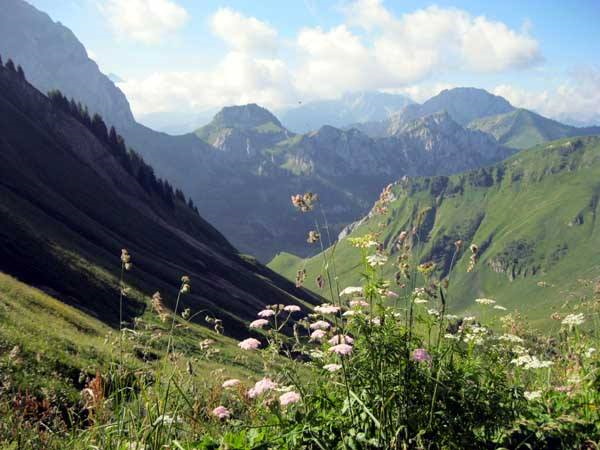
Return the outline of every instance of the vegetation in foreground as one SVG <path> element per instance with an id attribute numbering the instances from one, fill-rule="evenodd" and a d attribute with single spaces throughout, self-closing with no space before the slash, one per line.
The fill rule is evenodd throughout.
<path id="1" fill-rule="evenodd" d="M 235 370 L 230 361 L 220 359 L 215 340 L 196 342 L 189 339 L 191 310 L 178 310 L 181 298 L 192 290 L 190 279 L 184 275 L 173 315 L 166 310 L 158 293 L 151 300 L 154 314 L 122 329 L 107 345 L 110 358 L 83 382 L 80 399 L 70 404 L 52 403 L 43 387 L 36 395 L 13 390 L 10 401 L 11 371 L 3 370 L 3 415 L 8 418 L 0 431 L 3 444 L 8 447 L 149 449 L 160 448 L 201 449 L 317 448 L 321 449 L 486 448 L 597 448 L 600 440 L 600 359 L 597 355 L 600 289 L 553 316 L 560 325 L 560 332 L 545 338 L 492 298 L 472 299 L 477 313 L 467 318 L 448 314 L 450 278 L 435 279 L 435 263 L 414 263 L 413 253 L 419 245 L 418 234 L 408 230 L 398 233 L 397 275 L 389 280 L 382 270 L 390 255 L 384 249 L 375 231 L 353 238 L 350 242 L 361 254 L 358 266 L 362 279 L 361 286 L 338 286 L 333 261 L 326 261 L 327 272 L 318 282 L 331 298 L 304 318 L 297 305 L 268 305 L 248 327 L 263 334 L 261 340 L 250 337 L 238 343 L 241 360 L 261 361 L 255 372 Z M 304 212 L 312 210 L 317 196 L 306 194 L 293 197 L 293 203 Z M 197 353 L 200 349 L 206 365 L 222 363 L 221 369 L 197 377 Z M 6 368 L 21 364 L 19 350 L 12 350 L 2 358 Z M 478 269 L 479 247 L 468 245 L 470 272 Z M 375 209 L 383 215 L 393 196 L 384 193 Z M 131 268 L 131 257 L 125 250 L 122 255 L 122 274 Z M 312 243 L 321 241 L 319 226 L 308 235 Z M 220 323 L 208 315 L 205 319 L 220 333 Z M 468 244 L 456 241 L 455 254 Z M 127 301 L 121 292 L 119 305 Z M 56 408 L 47 413 L 49 403 Z"/>

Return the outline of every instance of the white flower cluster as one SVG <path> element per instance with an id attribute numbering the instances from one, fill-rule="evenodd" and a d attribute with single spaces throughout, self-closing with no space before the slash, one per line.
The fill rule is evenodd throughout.
<path id="1" fill-rule="evenodd" d="M 532 356 L 528 354 L 524 354 L 510 361 L 517 366 L 521 367 L 527 370 L 532 369 L 548 368 L 553 365 L 553 361 L 543 361 L 539 360 L 536 356 Z"/>
<path id="2" fill-rule="evenodd" d="M 387 256 L 383 255 L 379 253 L 375 253 L 377 254 L 367 256 L 367 261 L 369 265 L 373 267 L 382 266 L 386 263 L 388 259 Z"/>
<path id="3" fill-rule="evenodd" d="M 484 305 L 491 305 L 496 303 L 496 301 L 491 299 L 485 298 L 478 298 L 474 300 L 476 301 L 474 302 Z"/>
<path id="4" fill-rule="evenodd" d="M 570 314 L 565 317 L 562 321 L 561 323 L 564 325 L 568 325 L 570 327 L 577 326 L 575 325 L 580 325 L 585 322 L 584 314 L 580 313 L 578 314 Z"/>
<path id="5" fill-rule="evenodd" d="M 511 334 L 502 334 L 504 335 L 498 337 L 498 340 L 505 342 L 516 343 L 523 343 L 523 339 L 518 336 Z"/>
<path id="6" fill-rule="evenodd" d="M 468 343 L 472 343 L 476 345 L 480 345 L 483 344 L 485 336 L 488 330 L 484 327 L 479 326 L 475 325 L 466 328 L 463 338 L 463 342 Z"/>
<path id="7" fill-rule="evenodd" d="M 524 394 L 525 398 L 529 401 L 540 398 L 542 396 L 542 392 L 540 391 L 525 391 Z"/>

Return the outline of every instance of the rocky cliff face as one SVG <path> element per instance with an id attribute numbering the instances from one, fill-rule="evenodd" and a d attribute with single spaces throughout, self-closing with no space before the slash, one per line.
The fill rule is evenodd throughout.
<path id="1" fill-rule="evenodd" d="M 100 72 L 96 63 L 90 59 L 84 47 L 77 39 L 71 31 L 59 22 L 53 22 L 49 16 L 22 0 L 2 0 L 2 8 L 0 16 L 0 54 L 7 58 L 12 58 L 23 67 L 29 80 L 43 93 L 58 88 L 66 95 L 84 102 L 90 111 L 99 113 L 112 125 L 121 128 L 131 126 L 134 121 L 127 99 L 108 77 Z"/>

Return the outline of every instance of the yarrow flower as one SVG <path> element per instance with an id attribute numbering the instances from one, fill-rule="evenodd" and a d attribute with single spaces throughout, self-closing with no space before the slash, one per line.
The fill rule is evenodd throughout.
<path id="1" fill-rule="evenodd" d="M 230 380 L 226 380 L 222 385 L 222 387 L 226 389 L 234 387 L 241 383 L 239 379 L 228 379 Z"/>
<path id="2" fill-rule="evenodd" d="M 387 256 L 383 255 L 379 253 L 375 253 L 377 254 L 367 256 L 367 261 L 368 263 L 371 267 L 384 266 L 388 259 Z"/>
<path id="3" fill-rule="evenodd" d="M 248 338 L 238 343 L 239 347 L 245 350 L 255 350 L 259 348 L 261 344 L 260 341 L 254 338 Z"/>
<path id="4" fill-rule="evenodd" d="M 223 419 L 227 419 L 230 417 L 231 413 L 227 408 L 221 405 L 217 407 L 212 410 L 212 414 L 218 418 L 222 420 Z"/>
<path id="5" fill-rule="evenodd" d="M 418 348 L 413 351 L 412 356 L 411 356 L 413 360 L 419 362 L 430 361 L 431 357 L 428 353 L 424 348 Z"/>
<path id="6" fill-rule="evenodd" d="M 363 236 L 354 238 L 349 238 L 348 240 L 353 247 L 364 249 L 371 247 L 375 247 L 379 245 L 378 244 L 374 237 L 373 233 L 370 233 Z"/>
<path id="7" fill-rule="evenodd" d="M 585 320 L 584 315 L 585 314 L 580 313 L 578 314 L 570 314 L 565 317 L 562 321 L 561 323 L 564 325 L 569 325 L 567 326 L 572 327 L 583 324 Z"/>
<path id="8" fill-rule="evenodd" d="M 508 309 L 506 307 L 499 305 L 495 305 L 494 304 L 493 309 L 505 311 Z"/>
<path id="9" fill-rule="evenodd" d="M 342 365 L 338 364 L 326 364 L 328 365 L 324 365 L 323 368 L 324 369 L 332 373 L 337 371 L 341 369 L 342 367 Z"/>
<path id="10" fill-rule="evenodd" d="M 260 395 L 270 390 L 277 388 L 278 385 L 269 378 L 264 378 L 255 383 L 253 388 L 249 389 L 247 393 L 249 398 L 255 398 Z"/>
<path id="11" fill-rule="evenodd" d="M 340 311 L 340 308 L 336 306 L 329 304 L 325 303 L 314 308 L 314 311 L 323 314 L 335 314 Z"/>
<path id="12" fill-rule="evenodd" d="M 315 342 L 315 341 L 319 342 L 323 340 L 323 339 L 326 335 L 326 333 L 325 331 L 321 329 L 316 329 L 318 330 L 313 331 L 310 336 L 310 341 Z"/>
<path id="13" fill-rule="evenodd" d="M 349 344 L 353 344 L 354 340 L 351 336 L 343 335 L 339 334 L 334 336 L 328 340 L 328 344 L 335 345 L 343 343 Z"/>
<path id="14" fill-rule="evenodd" d="M 261 311 L 257 314 L 259 318 L 260 317 L 265 318 L 267 317 L 271 317 L 275 315 L 276 314 L 274 310 L 270 309 L 266 309 Z"/>
<path id="15" fill-rule="evenodd" d="M 476 301 L 474 302 L 484 305 L 491 305 L 496 303 L 496 301 L 492 299 L 484 298 L 478 298 L 474 300 Z"/>
<path id="16" fill-rule="evenodd" d="M 533 369 L 547 368 L 553 365 L 553 361 L 540 361 L 536 356 L 532 356 L 528 354 L 524 354 L 510 361 L 518 367 L 521 367 L 526 370 Z"/>
<path id="17" fill-rule="evenodd" d="M 292 313 L 301 311 L 301 309 L 299 306 L 295 305 L 288 305 L 283 308 L 284 310 L 284 311 Z"/>
<path id="18" fill-rule="evenodd" d="M 299 402 L 301 399 L 301 397 L 299 393 L 292 391 L 285 393 L 279 397 L 279 402 L 281 406 L 285 406 Z"/>
<path id="19" fill-rule="evenodd" d="M 325 321 L 321 320 L 315 322 L 310 325 L 310 329 L 315 330 L 326 330 L 330 328 L 331 326 L 331 324 Z"/>
<path id="20" fill-rule="evenodd" d="M 351 287 L 347 287 L 340 292 L 340 296 L 351 295 L 362 295 L 363 291 L 363 287 L 359 287 L 349 286 Z"/>
<path id="21" fill-rule="evenodd" d="M 343 356 L 344 355 L 348 355 L 352 353 L 353 347 L 350 345 L 343 343 L 342 344 L 338 344 L 333 346 L 329 349 L 329 351 Z"/>
<path id="22" fill-rule="evenodd" d="M 518 336 L 511 334 L 502 334 L 504 335 L 498 337 L 498 340 L 506 342 L 517 343 L 522 343 L 523 339 Z"/>
<path id="23" fill-rule="evenodd" d="M 249 324 L 249 328 L 262 328 L 270 323 L 269 322 L 269 321 L 265 319 L 258 319 L 253 321 Z"/>

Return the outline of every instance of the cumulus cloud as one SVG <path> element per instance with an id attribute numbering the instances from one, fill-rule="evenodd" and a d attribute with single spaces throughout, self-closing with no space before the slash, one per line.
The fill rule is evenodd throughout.
<path id="1" fill-rule="evenodd" d="M 500 95 L 508 99 L 513 105 L 533 110 L 545 116 L 577 125 L 600 125 L 600 111 L 598 107 L 600 103 L 600 67 L 580 67 L 570 73 L 566 80 L 549 89 L 541 90 L 527 90 L 507 84 L 497 86 L 492 90 L 496 95 Z"/>
<path id="2" fill-rule="evenodd" d="M 189 20 L 189 15 L 185 9 L 172 0 L 106 0 L 98 5 L 117 34 L 148 44 L 155 44 L 159 42 L 166 36 L 182 27 Z"/>
<path id="3" fill-rule="evenodd" d="M 539 62 L 542 58 L 537 41 L 529 35 L 526 25 L 520 30 L 511 29 L 503 23 L 452 8 L 429 7 L 398 16 L 386 9 L 380 0 L 355 0 L 347 5 L 344 22 L 329 28 L 309 27 L 301 28 L 293 39 L 284 41 L 271 25 L 255 17 L 246 16 L 230 8 L 221 8 L 214 13 L 210 21 L 212 33 L 226 44 L 228 49 L 222 60 L 208 70 L 197 73 L 165 73 L 152 75 L 146 79 L 132 80 L 121 85 L 136 111 L 143 113 L 174 108 L 175 100 L 185 102 L 185 106 L 219 107 L 227 104 L 254 101 L 274 109 L 317 98 L 334 98 L 347 91 L 412 89 L 418 99 L 434 85 L 419 89 L 414 86 L 433 76 L 443 75 L 449 71 L 494 72 L 526 68 Z M 277 55 L 284 48 L 285 60 Z M 120 3 L 126 0 L 107 0 Z"/>
<path id="4" fill-rule="evenodd" d="M 211 23 L 214 33 L 234 49 L 241 51 L 255 52 L 270 51 L 275 51 L 277 47 L 277 31 L 268 24 L 253 17 L 248 17 L 243 15 L 238 12 L 228 8 L 221 8 L 213 15 Z"/>

